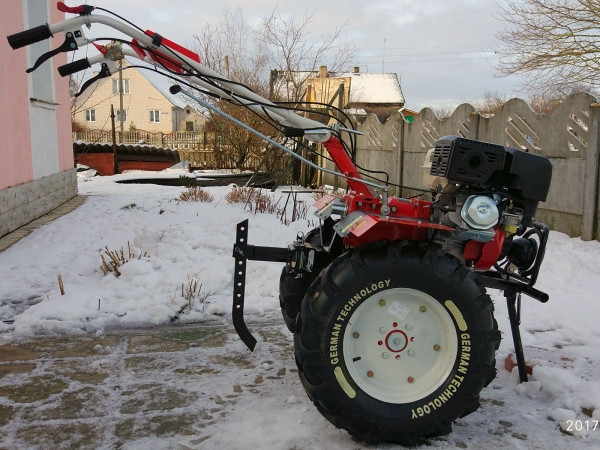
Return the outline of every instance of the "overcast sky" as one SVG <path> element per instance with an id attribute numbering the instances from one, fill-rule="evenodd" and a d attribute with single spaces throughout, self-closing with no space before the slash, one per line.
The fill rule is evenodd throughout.
<path id="1" fill-rule="evenodd" d="M 212 0 L 96 0 L 88 3 L 112 10 L 145 29 L 151 29 L 182 45 L 192 44 L 192 35 L 198 34 L 205 25 L 218 22 L 225 8 L 232 10 L 239 6 L 251 24 L 257 24 L 277 7 L 282 15 L 294 14 L 298 17 L 306 13 L 316 13 L 310 30 L 317 36 L 332 28 L 346 24 L 345 33 L 359 50 L 358 66 L 361 72 L 395 72 L 399 76 L 407 107 L 418 111 L 425 106 L 442 107 L 480 99 L 488 92 L 511 97 L 524 95 L 518 91 L 521 85 L 518 77 L 499 77 L 495 66 L 498 60 L 493 50 L 500 45 L 495 35 L 505 25 L 497 19 L 498 4 L 493 0 L 302 0 Z"/>

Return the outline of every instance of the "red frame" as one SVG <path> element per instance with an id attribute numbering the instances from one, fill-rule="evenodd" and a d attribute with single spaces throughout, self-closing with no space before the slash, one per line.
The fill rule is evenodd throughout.
<path id="1" fill-rule="evenodd" d="M 426 228 L 445 230 L 453 230 L 453 228 L 431 221 L 431 202 L 417 198 L 407 199 L 392 197 L 388 197 L 389 215 L 381 215 L 382 201 L 363 180 L 355 165 L 338 138 L 331 137 L 323 144 L 340 171 L 345 177 L 350 190 L 344 197 L 347 207 L 347 215 L 357 210 L 369 216 L 370 220 L 361 222 L 360 232 L 350 232 L 344 239 L 345 244 L 352 247 L 356 247 L 379 240 L 401 240 L 424 241 Z M 505 233 L 497 227 L 495 238 L 489 242 L 468 241 L 463 254 L 466 261 L 472 264 L 475 270 L 482 271 L 490 269 L 500 256 L 504 242 Z"/>

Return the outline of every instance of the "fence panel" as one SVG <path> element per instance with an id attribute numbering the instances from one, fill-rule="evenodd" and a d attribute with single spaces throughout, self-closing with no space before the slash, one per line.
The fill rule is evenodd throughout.
<path id="1" fill-rule="evenodd" d="M 360 167 L 374 171 L 379 171 L 388 173 L 389 177 L 389 182 L 398 185 L 400 182 L 400 169 L 399 146 L 401 134 L 401 129 L 403 118 L 399 113 L 393 113 L 384 124 L 380 123 L 377 117 L 372 114 L 368 116 L 365 122 L 361 124 L 358 128 L 363 134 L 358 136 L 357 143 L 356 161 Z M 385 180 L 385 176 L 380 173 L 370 174 L 378 179 L 382 180 L 382 185 Z M 396 193 L 395 189 L 392 193 Z"/>
<path id="2" fill-rule="evenodd" d="M 524 101 L 517 99 L 510 100 L 493 116 L 488 118 L 480 116 L 470 104 L 459 105 L 449 119 L 441 120 L 428 108 L 423 109 L 411 124 L 400 120 L 398 127 L 393 123 L 397 120 L 392 117 L 392 124 L 379 124 L 373 115 L 359 129 L 366 133 L 358 142 L 358 163 L 367 169 L 382 168 L 390 172 L 390 180 L 394 180 L 395 171 L 400 174 L 399 183 L 415 189 L 403 189 L 402 196 L 417 195 L 422 187 L 422 166 L 428 149 L 433 148 L 438 137 L 453 135 L 495 143 L 540 154 L 550 158 L 553 168 L 553 177 L 547 201 L 540 203 L 536 219 L 550 225 L 552 229 L 574 236 L 580 236 L 585 240 L 600 239 L 600 105 L 595 97 L 581 92 L 565 99 L 555 111 L 547 115 L 536 114 Z M 396 155 L 385 153 L 383 143 L 395 133 L 399 136 Z"/>
<path id="3" fill-rule="evenodd" d="M 480 119 L 479 139 L 543 155 L 550 158 L 553 168 L 553 177 L 547 201 L 540 204 L 536 219 L 549 224 L 554 229 L 589 240 L 594 234 L 597 199 L 598 162 L 597 157 L 597 130 L 594 138 L 592 129 L 597 129 L 597 114 L 591 106 L 596 101 L 592 95 L 582 93 L 569 97 L 554 111 L 547 115 L 541 115 L 534 112 L 523 100 L 513 99 L 507 102 L 499 112 L 489 119 Z"/>
<path id="4" fill-rule="evenodd" d="M 175 132 L 171 133 L 153 132 L 142 131 L 136 130 L 123 132 L 123 144 L 144 144 L 180 150 L 210 150 L 226 143 L 222 133 L 216 132 Z M 81 140 L 92 143 L 112 143 L 112 132 L 104 130 L 92 130 L 84 132 L 73 132 L 73 141 Z M 116 137 L 117 143 L 120 143 L 120 134 L 117 130 Z"/>
<path id="5" fill-rule="evenodd" d="M 510 100 L 492 117 L 482 117 L 468 104 L 459 105 L 449 119 L 441 120 L 428 108 L 423 109 L 412 123 L 408 123 L 396 112 L 382 125 L 375 115 L 371 115 L 357 128 L 365 134 L 357 137 L 357 164 L 365 169 L 387 171 L 390 176 L 390 182 L 410 187 L 402 190 L 401 196 L 417 195 L 424 187 L 422 183 L 422 167 L 426 153 L 440 136 L 452 135 L 492 142 L 540 154 L 550 158 L 553 166 L 553 177 L 547 201 L 540 204 L 536 219 L 549 224 L 555 230 L 586 239 L 600 239 L 600 161 L 600 106 L 595 96 L 579 93 L 568 98 L 550 115 L 537 115 L 524 101 L 517 99 Z M 193 167 L 226 168 L 231 165 L 220 156 L 227 147 L 222 133 L 196 133 L 186 132 L 168 133 L 128 132 L 124 134 L 125 142 L 136 143 L 143 141 L 148 144 L 178 149 L 182 160 L 188 159 Z M 112 142 L 112 134 L 107 131 L 90 131 L 85 133 L 73 133 L 73 139 L 91 142 Z M 247 168 L 256 168 L 262 158 L 262 151 L 257 151 L 243 163 Z M 336 186 L 342 184 L 331 175 L 323 175 L 323 183 Z M 332 162 L 326 162 L 327 168 L 334 169 Z"/>

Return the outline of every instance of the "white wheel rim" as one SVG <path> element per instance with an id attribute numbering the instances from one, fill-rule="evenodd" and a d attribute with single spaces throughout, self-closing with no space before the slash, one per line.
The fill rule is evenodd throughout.
<path id="1" fill-rule="evenodd" d="M 423 398 L 434 392 L 449 376 L 456 361 L 458 342 L 454 322 L 444 307 L 435 299 L 424 292 L 408 288 L 395 288 L 378 292 L 364 301 L 349 317 L 343 340 L 344 361 L 349 374 L 360 389 L 376 399 L 390 403 L 409 403 Z"/>

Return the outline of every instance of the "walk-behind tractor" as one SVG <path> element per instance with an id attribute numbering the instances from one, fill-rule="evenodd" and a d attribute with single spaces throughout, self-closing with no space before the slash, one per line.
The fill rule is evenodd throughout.
<path id="1" fill-rule="evenodd" d="M 197 55 L 154 32 L 145 31 L 106 10 L 86 5 L 69 8 L 59 1 L 58 9 L 78 16 L 53 24 L 43 24 L 8 37 L 9 44 L 16 49 L 64 33 L 64 44 L 40 56 L 28 73 L 59 52 L 72 51 L 91 43 L 99 49 L 99 55 L 81 59 L 57 68 L 64 77 L 99 63 L 99 71 L 81 89 L 119 70 L 118 62 L 126 56 L 146 62 L 141 68 L 158 72 L 174 80 L 173 92 L 182 92 L 205 107 L 224 116 L 314 168 L 343 176 L 348 187 L 343 197 L 325 195 L 315 204 L 320 226 L 283 248 L 249 245 L 249 221 L 238 224 L 233 253 L 235 259 L 233 313 L 233 324 L 244 343 L 253 351 L 256 341 L 246 326 L 243 317 L 246 265 L 248 260 L 277 261 L 284 264 L 280 279 L 280 304 L 285 323 L 294 336 L 295 356 L 302 385 L 320 413 L 330 422 L 366 442 L 390 441 L 412 446 L 422 437 L 448 434 L 453 421 L 477 410 L 480 391 L 496 377 L 495 353 L 501 340 L 487 288 L 500 289 L 506 297 L 520 379 L 528 379 L 519 331 L 519 313 L 522 293 L 544 303 L 549 296 L 534 287 L 542 261 L 549 232 L 548 227 L 534 221 L 538 202 L 546 200 L 551 178 L 551 165 L 546 157 L 499 145 L 452 136 L 442 137 L 428 154 L 425 195 L 409 198 L 388 197 L 389 184 L 365 175 L 353 161 L 355 133 L 349 120 L 330 126 L 297 114 L 298 109 L 266 100 L 239 83 L 230 80 L 201 64 Z M 217 97 L 258 113 L 279 132 L 267 136 L 232 118 L 205 100 L 206 96 Z M 290 142 L 300 145 L 305 141 L 322 144 L 340 172 L 322 168 L 290 151 Z M 129 37 L 125 39 L 87 39 L 83 30 L 101 23 Z M 110 14 L 93 14 L 94 10 Z"/>

